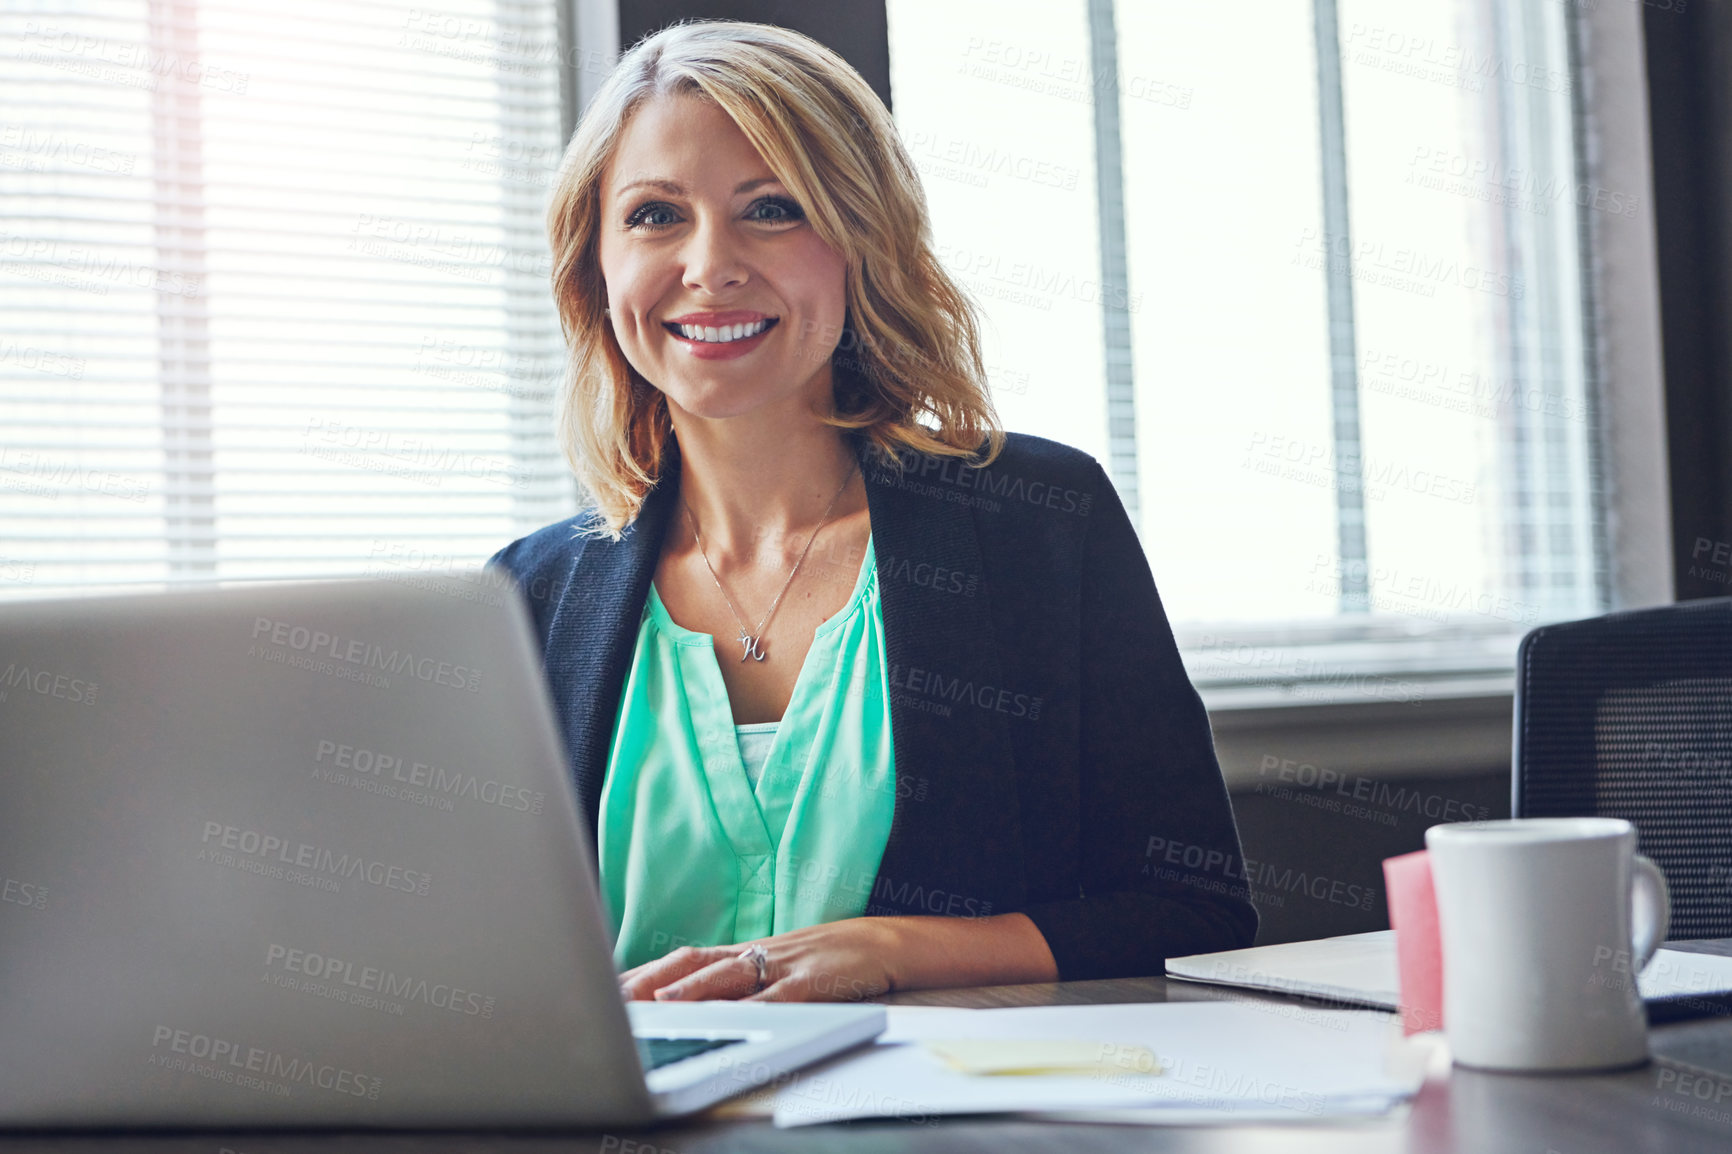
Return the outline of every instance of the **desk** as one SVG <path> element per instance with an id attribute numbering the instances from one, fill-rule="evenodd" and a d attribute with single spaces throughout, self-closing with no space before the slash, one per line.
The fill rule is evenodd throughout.
<path id="1" fill-rule="evenodd" d="M 1194 1128 L 1142 1127 L 951 1119 L 928 1125 L 878 1122 L 778 1131 L 767 1122 L 696 1122 L 633 1134 L 536 1136 L 456 1135 L 332 1135 L 248 1133 L 144 1137 L 0 1136 L 0 1154 L 111 1154 L 223 1154 L 328 1154 L 372 1151 L 381 1154 L 475 1154 L 495 1150 L 519 1154 L 741 1154 L 754 1150 L 782 1154 L 917 1154 L 942 1151 L 975 1154 L 1123 1154 L 1142 1150 L 1178 1154 L 1506 1154 L 1685 1154 L 1732 1151 L 1732 1077 L 1699 1079 L 1666 1062 L 1665 1054 L 1688 1055 L 1710 1045 L 1732 1050 L 1732 1017 L 1656 1027 L 1652 1045 L 1661 1058 L 1644 1069 L 1613 1075 L 1511 1076 L 1460 1070 L 1428 1081 L 1411 1105 L 1388 1118 L 1354 1123 Z M 885 999 L 891 1003 L 982 1007 L 1213 1000 L 1226 997 L 1284 1004 L 1283 997 L 1149 978 L 907 993 Z M 1732 955 L 1732 941 L 1672 946 Z"/>

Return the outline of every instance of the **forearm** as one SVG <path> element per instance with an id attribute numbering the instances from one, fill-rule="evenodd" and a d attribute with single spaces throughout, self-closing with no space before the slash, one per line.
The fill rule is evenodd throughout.
<path id="1" fill-rule="evenodd" d="M 1047 942 L 1032 920 L 1020 912 L 976 918 L 915 916 L 875 917 L 868 920 L 889 939 L 884 961 L 891 990 L 1045 982 L 1058 980 L 1058 967 Z"/>

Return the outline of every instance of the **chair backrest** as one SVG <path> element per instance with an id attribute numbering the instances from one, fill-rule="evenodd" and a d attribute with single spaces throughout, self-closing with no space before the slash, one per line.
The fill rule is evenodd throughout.
<path id="1" fill-rule="evenodd" d="M 1670 938 L 1732 937 L 1732 597 L 1701 600 L 1537 628 L 1525 637 L 1518 655 L 1515 704 L 1512 814 L 1522 817 L 1597 815 L 1624 818 L 1637 826 L 1640 847 L 1667 875 L 1673 902 Z"/>

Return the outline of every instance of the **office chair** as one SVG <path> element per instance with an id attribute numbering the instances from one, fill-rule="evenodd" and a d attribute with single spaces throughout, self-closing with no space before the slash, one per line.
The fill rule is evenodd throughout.
<path id="1" fill-rule="evenodd" d="M 1732 596 L 1626 612 L 1536 628 L 1520 644 L 1515 692 L 1512 814 L 1521 817 L 1597 815 L 1624 818 L 1636 825 L 1640 849 L 1663 869 L 1672 892 L 1672 939 L 1732 937 Z"/>

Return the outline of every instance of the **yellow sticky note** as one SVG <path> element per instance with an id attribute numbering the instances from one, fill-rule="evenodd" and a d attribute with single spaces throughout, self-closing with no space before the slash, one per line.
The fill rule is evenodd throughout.
<path id="1" fill-rule="evenodd" d="M 925 1048 L 956 1071 L 979 1075 L 1060 1075 L 1143 1074 L 1153 1076 L 1163 1072 L 1159 1058 L 1147 1047 L 1134 1044 L 1097 1041 L 1045 1040 L 966 1040 L 924 1041 Z"/>

